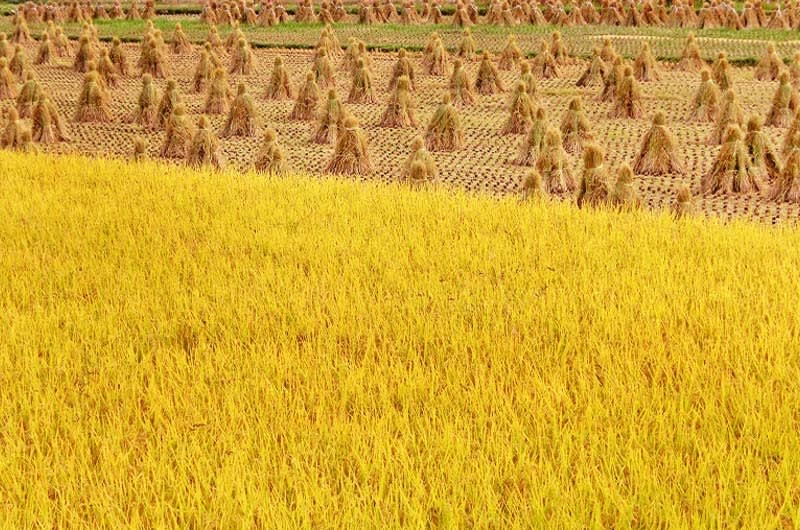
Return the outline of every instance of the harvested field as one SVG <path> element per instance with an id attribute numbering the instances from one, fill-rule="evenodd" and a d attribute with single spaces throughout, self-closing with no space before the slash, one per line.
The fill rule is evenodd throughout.
<path id="1" fill-rule="evenodd" d="M 549 122 L 557 127 L 571 97 L 582 95 L 595 137 L 606 150 L 606 161 L 613 175 L 618 164 L 633 160 L 655 110 L 663 110 L 687 164 L 687 174 L 658 177 L 638 176 L 635 183 L 649 208 L 663 208 L 672 203 L 678 186 L 685 183 L 698 193 L 701 177 L 708 171 L 719 148 L 704 144 L 714 125 L 687 123 L 690 102 L 700 76 L 661 65 L 661 81 L 641 83 L 646 113 L 641 119 L 608 119 L 610 104 L 596 101 L 600 86 L 580 88 L 574 85 L 587 63 L 576 59 L 571 66 L 563 67 L 559 79 L 537 79 L 540 96 L 537 103 L 546 107 Z M 495 194 L 518 193 L 527 168 L 512 165 L 523 135 L 500 136 L 509 92 L 479 97 L 475 106 L 460 109 L 465 130 L 465 149 L 456 152 L 434 154 L 444 184 Z M 367 131 L 375 173 L 360 178 L 393 181 L 400 177 L 399 169 L 409 153 L 412 137 L 422 133 L 446 88 L 447 77 L 423 75 L 419 53 L 409 53 L 417 70 L 418 84 L 415 95 L 420 127 L 404 129 L 390 129 L 377 126 L 388 96 L 386 86 L 397 54 L 372 52 L 372 59 L 378 103 L 346 105 Z M 309 142 L 313 123 L 287 120 L 293 101 L 272 101 L 262 98 L 275 56 L 282 56 L 296 88 L 311 65 L 311 50 L 255 49 L 253 75 L 230 77 L 231 87 L 243 79 L 255 99 L 260 131 L 272 126 L 287 151 L 289 169 L 321 174 L 334 148 Z M 47 151 L 119 156 L 128 156 L 135 135 L 146 137 L 151 155 L 156 156 L 164 132 L 149 132 L 137 126 L 120 122 L 133 109 L 140 87 L 139 76 L 123 78 L 119 87 L 111 90 L 114 122 L 105 124 L 67 124 L 74 141 L 45 147 Z M 739 216 L 773 222 L 798 219 L 798 205 L 766 200 L 754 193 L 734 197 L 704 197 L 696 199 L 698 211 L 727 219 Z M 82 77 L 65 64 L 33 67 L 36 75 L 66 118 L 73 115 Z M 766 116 L 777 82 L 755 81 L 752 67 L 736 67 L 734 71 L 735 88 L 746 114 Z M 198 54 L 169 55 L 165 75 L 176 79 L 193 122 L 201 112 L 206 94 L 191 94 L 190 82 Z M 223 154 L 232 166 L 243 170 L 251 165 L 260 137 L 230 138 L 221 143 Z M 336 86 L 341 100 L 346 100 L 351 81 L 349 73 L 337 68 Z M 766 127 L 768 133 L 779 146 L 787 129 Z M 513 86 L 518 72 L 500 71 L 505 87 Z M 138 57 L 138 45 L 124 45 L 130 63 Z M 221 129 L 225 116 L 210 116 L 216 131 Z M 475 78 L 478 63 L 465 64 L 471 80 Z M 580 156 L 569 157 L 574 171 L 580 173 Z M 28 57 L 34 57 L 35 47 L 26 47 Z M 166 81 L 157 80 L 160 94 Z M 225 65 L 230 58 L 222 56 Z"/>

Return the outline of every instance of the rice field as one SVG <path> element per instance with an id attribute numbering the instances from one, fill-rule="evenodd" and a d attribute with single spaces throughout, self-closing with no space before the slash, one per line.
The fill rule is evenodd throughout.
<path id="1" fill-rule="evenodd" d="M 607 527 L 793 527 L 800 524 L 798 402 L 799 398 L 800 234 L 794 229 L 670 217 L 649 212 L 583 211 L 562 203 L 473 196 L 461 192 L 295 176 L 282 178 L 106 160 L 1 152 L 0 265 L 0 516 L 3 528 L 189 528 L 434 527 L 438 528 Z"/>

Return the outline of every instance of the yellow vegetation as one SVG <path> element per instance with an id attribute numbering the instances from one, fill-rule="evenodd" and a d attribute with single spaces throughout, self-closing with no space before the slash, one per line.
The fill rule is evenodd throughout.
<path id="1" fill-rule="evenodd" d="M 673 219 L 644 212 L 581 211 L 571 206 L 341 181 L 203 172 L 161 165 L 0 153 L 0 523 L 5 528 L 437 528 L 730 527 L 765 528 L 800 525 L 800 433 L 797 410 L 800 399 L 800 233 L 794 229 Z"/>

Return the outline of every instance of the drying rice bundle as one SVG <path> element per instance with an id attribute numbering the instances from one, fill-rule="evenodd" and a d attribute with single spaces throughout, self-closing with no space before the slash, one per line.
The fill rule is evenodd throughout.
<path id="1" fill-rule="evenodd" d="M 174 54 L 181 54 L 188 53 L 192 50 L 192 46 L 183 30 L 180 21 L 175 26 L 170 46 L 171 50 Z"/>
<path id="2" fill-rule="evenodd" d="M 206 39 L 205 43 L 209 45 L 212 50 L 218 51 L 224 48 L 223 43 L 219 35 L 216 25 L 210 24 L 208 33 Z"/>
<path id="3" fill-rule="evenodd" d="M 532 102 L 536 102 L 538 95 L 538 86 L 535 78 L 532 73 L 531 65 L 526 61 L 522 61 L 520 64 L 520 76 L 519 81 L 525 85 L 526 91 L 531 98 Z"/>
<path id="4" fill-rule="evenodd" d="M 432 155 L 425 147 L 425 143 L 422 137 L 417 136 L 412 140 L 411 147 L 411 153 L 404 164 L 403 169 L 407 182 L 414 184 L 420 184 L 424 182 L 428 182 L 436 179 L 438 174 L 435 162 Z M 423 169 L 417 168 L 412 176 L 412 169 L 415 164 L 421 165 Z"/>
<path id="5" fill-rule="evenodd" d="M 19 145 L 20 139 L 20 133 L 23 126 L 15 107 L 9 107 L 6 112 L 6 123 L 2 131 L 2 136 L 0 136 L 0 148 L 14 149 Z"/>
<path id="6" fill-rule="evenodd" d="M 55 54 L 55 50 L 48 33 L 44 32 L 41 36 L 36 57 L 35 64 L 40 65 L 45 64 L 49 64 Z"/>
<path id="7" fill-rule="evenodd" d="M 719 87 L 723 91 L 727 90 L 733 86 L 733 80 L 732 69 L 727 59 L 726 53 L 724 51 L 719 53 L 717 59 L 712 66 L 712 76 L 715 82 Z"/>
<path id="8" fill-rule="evenodd" d="M 607 71 L 607 73 L 603 81 L 603 89 L 599 97 L 599 101 L 615 101 L 617 89 L 624 76 L 624 72 L 625 66 L 621 57 L 616 55 L 611 66 Z"/>
<path id="9" fill-rule="evenodd" d="M 417 127 L 417 119 L 415 113 L 415 106 L 414 101 L 409 91 L 409 80 L 405 75 L 398 79 L 397 85 L 388 102 L 387 107 L 383 114 L 379 126 L 392 128 Z"/>
<path id="10" fill-rule="evenodd" d="M 267 129 L 264 133 L 261 144 L 254 160 L 254 169 L 259 172 L 277 176 L 285 175 L 287 171 L 286 157 L 284 151 L 277 141 L 277 133 L 272 129 Z"/>
<path id="11" fill-rule="evenodd" d="M 364 175 L 372 172 L 373 168 L 369 157 L 367 137 L 360 127 L 356 118 L 349 115 L 345 120 L 338 136 L 334 153 L 326 169 L 329 174 L 355 174 Z"/>
<path id="12" fill-rule="evenodd" d="M 800 88 L 800 50 L 794 54 L 794 55 L 789 65 L 789 71 L 793 86 L 796 88 Z"/>
<path id="13" fill-rule="evenodd" d="M 746 147 L 741 130 L 737 124 L 730 124 L 726 130 L 724 142 L 709 172 L 702 178 L 702 192 L 711 194 L 720 193 L 724 194 L 743 193 L 761 190 L 763 186 L 753 173 Z"/>
<path id="14" fill-rule="evenodd" d="M 568 51 L 562 39 L 561 33 L 557 31 L 552 33 L 551 38 L 550 52 L 558 65 L 568 65 L 570 61 Z"/>
<path id="15" fill-rule="evenodd" d="M 312 132 L 311 141 L 318 144 L 329 144 L 335 141 L 338 131 L 347 115 L 347 111 L 339 101 L 335 89 L 328 90 L 328 97 L 318 118 L 317 123 Z"/>
<path id="16" fill-rule="evenodd" d="M 782 60 L 778 55 L 774 43 L 769 43 L 765 54 L 759 61 L 755 69 L 755 78 L 762 81 L 772 81 L 778 78 L 778 76 L 784 65 Z"/>
<path id="17" fill-rule="evenodd" d="M 76 72 L 83 73 L 87 72 L 89 62 L 94 60 L 95 57 L 94 50 L 91 45 L 88 37 L 84 35 L 80 37 L 78 49 L 73 63 L 73 67 Z"/>
<path id="18" fill-rule="evenodd" d="M 576 83 L 576 86 L 583 87 L 589 86 L 598 83 L 603 83 L 603 81 L 606 76 L 606 65 L 601 56 L 601 52 L 600 48 L 594 48 L 592 58 L 584 71 Z"/>
<path id="19" fill-rule="evenodd" d="M 514 164 L 525 166 L 534 166 L 543 147 L 545 134 L 548 127 L 546 120 L 546 112 L 544 107 L 539 107 L 536 111 L 534 118 L 525 135 L 520 145 L 518 155 L 514 161 Z"/>
<path id="20" fill-rule="evenodd" d="M 769 136 L 762 129 L 762 124 L 760 118 L 756 116 L 751 116 L 747 123 L 747 133 L 745 137 L 745 143 L 750 161 L 751 169 L 753 173 L 760 182 L 771 183 L 777 179 L 781 172 L 781 165 L 779 157 L 775 148 Z"/>
<path id="21" fill-rule="evenodd" d="M 658 81 L 660 78 L 656 61 L 652 54 L 648 43 L 644 41 L 640 53 L 634 61 L 633 69 L 635 78 L 639 81 L 645 82 L 654 81 Z"/>
<path id="22" fill-rule="evenodd" d="M 19 91 L 16 101 L 16 106 L 18 113 L 20 119 L 30 118 L 33 106 L 38 99 L 41 93 L 41 89 L 32 72 L 28 72 L 24 83 Z"/>
<path id="23" fill-rule="evenodd" d="M 142 87 L 137 100 L 137 107 L 126 121 L 134 123 L 147 128 L 155 129 L 157 124 L 158 98 L 157 91 L 152 78 L 149 74 L 145 74 L 142 78 Z"/>
<path id="24" fill-rule="evenodd" d="M 159 128 L 163 128 L 172 113 L 173 109 L 182 103 L 181 97 L 174 79 L 167 80 L 165 90 L 158 105 L 156 116 L 156 124 Z"/>
<path id="25" fill-rule="evenodd" d="M 254 102 L 252 98 L 247 92 L 245 84 L 240 82 L 237 87 L 237 93 L 231 104 L 229 112 L 220 135 L 224 138 L 237 136 L 240 137 L 249 137 L 255 135 L 256 123 L 256 111 Z"/>
<path id="26" fill-rule="evenodd" d="M 211 129 L 210 122 L 207 116 L 201 115 L 198 121 L 196 130 L 189 147 L 187 155 L 187 160 L 188 164 L 195 167 L 208 166 L 218 169 L 222 167 L 223 161 L 219 152 L 220 146 L 219 140 Z"/>
<path id="27" fill-rule="evenodd" d="M 791 124 L 784 137 L 781 153 L 786 157 L 790 151 L 797 146 L 793 143 L 796 138 L 800 138 L 800 108 L 795 113 Z"/>
<path id="28" fill-rule="evenodd" d="M 798 96 L 796 90 L 791 84 L 788 72 L 782 71 L 779 77 L 779 85 L 773 98 L 771 107 L 766 119 L 766 125 L 776 127 L 788 127 L 791 123 L 795 112 L 798 108 Z"/>
<path id="29" fill-rule="evenodd" d="M 447 70 L 448 54 L 440 37 L 437 35 L 429 45 L 429 47 L 423 55 L 423 65 L 427 74 L 437 76 L 445 75 Z"/>
<path id="30" fill-rule="evenodd" d="M 509 115 L 504 124 L 500 134 L 517 134 L 524 133 L 534 114 L 533 104 L 527 93 L 524 83 L 518 83 L 510 99 L 509 106 Z"/>
<path id="31" fill-rule="evenodd" d="M 450 94 L 444 94 L 440 105 L 435 112 L 427 127 L 425 135 L 425 144 L 428 150 L 435 152 L 438 151 L 443 151 L 447 152 L 462 149 L 464 142 L 464 131 L 459 113 L 451 103 Z"/>
<path id="32" fill-rule="evenodd" d="M 600 51 L 600 56 L 603 61 L 608 64 L 611 64 L 618 55 L 609 37 L 603 37 L 603 44 Z"/>
<path id="33" fill-rule="evenodd" d="M 65 141 L 71 141 L 65 130 L 63 120 L 53 102 L 46 94 L 42 94 L 34 106 L 32 112 L 32 126 L 33 140 L 42 144 L 50 144 Z"/>
<path id="34" fill-rule="evenodd" d="M 237 21 L 232 27 L 231 31 L 226 38 L 224 42 L 224 47 L 229 53 L 233 53 L 238 45 L 239 40 L 246 40 L 246 37 L 240 28 Z"/>
<path id="35" fill-rule="evenodd" d="M 469 80 L 468 74 L 464 68 L 460 59 L 455 59 L 453 67 L 453 72 L 450 78 L 449 89 L 452 100 L 457 104 L 469 106 L 475 103 L 475 97 L 471 89 L 471 84 Z"/>
<path id="36" fill-rule="evenodd" d="M 348 97 L 348 103 L 377 103 L 374 93 L 372 79 L 372 75 L 362 59 L 359 59 L 357 68 L 355 70 L 351 87 Z"/>
<path id="37" fill-rule="evenodd" d="M 633 163 L 633 171 L 638 174 L 658 176 L 672 174 L 685 174 L 684 164 L 679 155 L 675 138 L 666 125 L 666 119 L 663 112 L 659 111 L 654 114 L 652 125 L 643 138 L 640 150 Z"/>
<path id="38" fill-rule="evenodd" d="M 228 111 L 231 92 L 225 71 L 221 68 L 216 68 L 212 79 L 208 87 L 207 93 L 204 105 L 203 113 L 214 115 L 224 114 Z"/>
<path id="39" fill-rule="evenodd" d="M 11 42 L 23 44 L 32 41 L 32 40 L 26 19 L 23 12 L 18 10 L 14 18 L 14 29 L 11 36 Z"/>
<path id="40" fill-rule="evenodd" d="M 411 91 L 416 89 L 415 77 L 413 64 L 407 56 L 407 53 L 405 49 L 400 49 L 398 52 L 398 57 L 393 69 L 388 85 L 387 90 L 391 91 L 395 89 L 398 80 L 401 76 L 405 76 L 409 78 L 410 86 Z"/>
<path id="41" fill-rule="evenodd" d="M 28 127 L 23 125 L 20 129 L 19 138 L 19 143 L 16 147 L 16 150 L 23 153 L 31 154 L 38 153 L 39 151 L 38 147 L 33 143 L 32 138 L 32 130 Z"/>
<path id="42" fill-rule="evenodd" d="M 510 70 L 522 59 L 523 55 L 518 43 L 515 35 L 511 34 L 508 37 L 503 50 L 501 53 L 498 64 L 498 69 L 507 71 Z"/>
<path id="43" fill-rule="evenodd" d="M 730 89 L 723 94 L 721 107 L 713 130 L 707 141 L 709 145 L 720 145 L 726 137 L 729 125 L 734 124 L 739 128 L 743 125 L 744 119 L 744 113 L 734 91 Z"/>
<path id="44" fill-rule="evenodd" d="M 580 154 L 584 143 L 594 140 L 591 131 L 591 127 L 589 119 L 583 107 L 581 98 L 578 96 L 571 100 L 567 111 L 562 119 L 560 129 L 562 135 L 564 148 L 569 154 Z"/>
<path id="45" fill-rule="evenodd" d="M 282 57 L 275 57 L 274 64 L 271 74 L 269 83 L 266 90 L 265 97 L 269 99 L 282 100 L 291 99 L 293 93 L 289 75 L 283 63 Z"/>
<path id="46" fill-rule="evenodd" d="M 318 85 L 322 88 L 335 87 L 335 82 L 334 69 L 331 63 L 326 50 L 324 49 L 316 49 L 316 57 L 314 60 L 311 71 L 314 75 Z"/>
<path id="47" fill-rule="evenodd" d="M 292 110 L 288 117 L 290 120 L 305 121 L 310 121 L 314 119 L 318 102 L 320 97 L 320 89 L 316 82 L 314 72 L 308 72 L 306 76 L 306 80 L 303 86 L 299 92 Z"/>
<path id="48" fill-rule="evenodd" d="M 555 78 L 559 76 L 556 60 L 550 50 L 550 46 L 543 38 L 540 42 L 540 51 L 532 61 L 534 74 L 544 79 Z"/>
<path id="49" fill-rule="evenodd" d="M 253 60 L 253 54 L 246 40 L 244 39 L 240 39 L 231 56 L 231 63 L 229 72 L 233 74 L 250 75 L 252 70 Z"/>
<path id="50" fill-rule="evenodd" d="M 124 76 L 129 76 L 129 69 L 127 57 L 123 49 L 122 44 L 119 38 L 114 37 L 111 48 L 109 52 L 109 58 L 114 65 L 118 74 Z"/>
<path id="51" fill-rule="evenodd" d="M 196 68 L 193 75 L 192 85 L 194 93 L 200 93 L 206 90 L 209 82 L 213 78 L 214 69 L 208 51 L 204 49 L 200 51 L 200 57 Z"/>
<path id="52" fill-rule="evenodd" d="M 772 187 L 769 191 L 769 197 L 773 200 L 783 202 L 800 203 L 800 136 L 791 142 L 795 146 L 788 154 L 782 171 Z"/>
<path id="53" fill-rule="evenodd" d="M 470 61 L 472 60 L 477 52 L 477 45 L 470 29 L 466 27 L 462 33 L 462 35 L 457 52 L 457 56 L 465 60 Z"/>
<path id="54" fill-rule="evenodd" d="M 74 118 L 76 122 L 108 122 L 112 121 L 110 110 L 108 103 L 108 97 L 103 90 L 99 80 L 99 74 L 95 71 L 90 71 L 85 74 L 81 91 L 77 103 L 77 107 Z"/>
<path id="55" fill-rule="evenodd" d="M 640 118 L 643 113 L 643 107 L 641 101 L 641 91 L 630 67 L 626 66 L 624 70 L 624 76 L 617 88 L 614 105 L 610 113 L 610 117 L 615 118 L 626 118 L 633 119 Z"/>
<path id="56" fill-rule="evenodd" d="M 484 51 L 481 60 L 475 80 L 475 90 L 478 94 L 485 95 L 491 95 L 505 90 L 496 67 L 491 61 L 488 52 Z"/>
<path id="57" fill-rule="evenodd" d="M 521 198 L 523 201 L 534 200 L 543 197 L 545 193 L 543 181 L 541 174 L 535 168 L 531 168 L 526 175 L 522 184 Z"/>
<path id="58" fill-rule="evenodd" d="M 108 49 L 102 49 L 97 64 L 97 70 L 104 82 L 106 86 L 112 87 L 117 87 L 119 83 L 117 69 L 111 60 Z"/>
<path id="59" fill-rule="evenodd" d="M 155 78 L 164 78 L 165 76 L 163 65 L 164 65 L 164 59 L 163 54 L 155 37 L 151 35 L 144 42 L 142 46 L 140 58 L 138 64 L 142 73 L 149 73 Z"/>
<path id="60" fill-rule="evenodd" d="M 577 198 L 577 204 L 579 208 L 586 206 L 596 207 L 607 203 L 611 194 L 611 192 L 608 181 L 608 172 L 604 165 L 604 153 L 601 147 L 596 144 L 588 144 L 585 148 L 583 156 L 583 169 L 581 182 Z"/>
<path id="61" fill-rule="evenodd" d="M 634 174 L 632 168 L 626 163 L 622 163 L 619 168 L 617 178 L 613 189 L 609 198 L 609 203 L 620 209 L 628 210 L 629 209 L 636 209 L 642 207 L 642 200 L 634 184 Z"/>
<path id="62" fill-rule="evenodd" d="M 693 33 L 688 34 L 680 59 L 676 66 L 677 69 L 692 72 L 702 70 L 707 65 L 701 56 L 699 47 L 697 44 Z"/>
<path id="63" fill-rule="evenodd" d="M 137 0 L 131 0 L 130 7 L 127 13 L 126 18 L 128 20 L 136 20 L 141 19 L 141 16 Z"/>
<path id="64" fill-rule="evenodd" d="M 714 122 L 718 116 L 720 95 L 718 87 L 711 78 L 711 73 L 708 69 L 704 69 L 701 73 L 701 81 L 695 93 L 692 103 L 692 111 L 689 118 L 693 121 L 704 122 Z"/>
<path id="65" fill-rule="evenodd" d="M 171 113 L 165 125 L 165 138 L 160 148 L 159 155 L 164 158 L 186 159 L 194 134 L 194 129 L 183 104 L 180 104 L 173 108 Z"/>
<path id="66" fill-rule="evenodd" d="M 20 45 L 15 45 L 14 53 L 9 63 L 9 69 L 17 78 L 20 82 L 24 80 L 26 72 L 29 70 L 27 59 L 24 51 Z"/>
<path id="67" fill-rule="evenodd" d="M 542 143 L 541 149 L 535 165 L 544 182 L 544 189 L 551 194 L 562 194 L 569 193 L 575 190 L 576 184 L 569 166 L 566 152 L 563 148 L 560 132 L 554 127 L 547 127 Z"/>
<path id="68" fill-rule="evenodd" d="M 678 219 L 684 218 L 695 214 L 695 208 L 691 192 L 689 186 L 683 185 L 677 190 L 676 199 L 671 208 L 672 214 Z"/>

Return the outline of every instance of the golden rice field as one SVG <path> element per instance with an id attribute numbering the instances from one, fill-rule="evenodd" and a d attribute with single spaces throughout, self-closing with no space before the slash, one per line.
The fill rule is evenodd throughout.
<path id="1" fill-rule="evenodd" d="M 582 211 L 563 203 L 523 203 L 442 190 L 414 191 L 391 185 L 298 177 L 275 179 L 249 174 L 195 172 L 180 167 L 2 152 L 0 161 L 0 527 L 5 528 L 712 528 L 792 528 L 800 525 L 800 237 L 798 229 L 692 219 L 679 221 L 651 212 Z"/>

